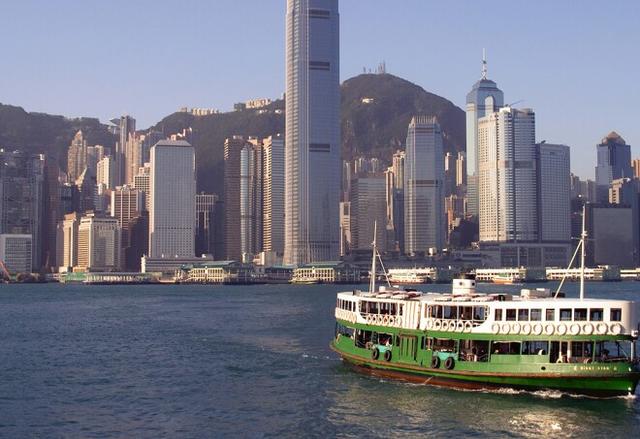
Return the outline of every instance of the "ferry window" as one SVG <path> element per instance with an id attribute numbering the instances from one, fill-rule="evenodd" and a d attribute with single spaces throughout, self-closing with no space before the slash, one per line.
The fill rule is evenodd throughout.
<path id="1" fill-rule="evenodd" d="M 399 311 L 398 315 L 402 316 L 403 314 L 404 316 L 404 305 L 399 305 Z"/>
<path id="2" fill-rule="evenodd" d="M 472 318 L 472 307 L 461 307 L 459 308 L 460 312 L 460 319 L 465 320 L 471 320 Z"/>
<path id="3" fill-rule="evenodd" d="M 443 312 L 442 307 L 441 305 L 437 305 L 436 307 L 435 305 L 436 313 L 436 318 L 437 318 L 441 319 L 443 316 Z"/>
<path id="4" fill-rule="evenodd" d="M 545 355 L 549 352 L 548 347 L 548 341 L 527 341 L 523 343 L 522 352 L 523 355 Z"/>
<path id="5" fill-rule="evenodd" d="M 572 310 L 570 309 L 560 309 L 560 321 L 571 321 L 572 317 Z"/>
<path id="6" fill-rule="evenodd" d="M 520 355 L 521 349 L 521 342 L 492 342 L 492 353 L 496 355 Z"/>
<path id="7" fill-rule="evenodd" d="M 457 319 L 457 307 L 453 306 L 443 306 L 443 318 L 446 319 Z"/>
<path id="8" fill-rule="evenodd" d="M 433 345 L 433 341 L 434 339 L 430 337 L 426 337 L 426 348 L 428 349 L 432 349 Z"/>
<path id="9" fill-rule="evenodd" d="M 519 309 L 518 312 L 518 320 L 521 321 L 528 321 L 529 319 L 529 310 L 527 309 Z"/>
<path id="10" fill-rule="evenodd" d="M 571 353 L 574 360 L 578 357 L 591 358 L 592 354 L 591 352 L 592 342 L 571 342 Z"/>
<path id="11" fill-rule="evenodd" d="M 612 308 L 610 311 L 610 321 L 614 321 L 618 322 L 621 321 L 621 309 L 619 308 Z"/>
<path id="12" fill-rule="evenodd" d="M 578 309 L 574 309 L 574 320 L 577 321 L 586 321 L 587 319 L 587 309 L 581 308 L 576 308 Z"/>
<path id="13" fill-rule="evenodd" d="M 473 319 L 476 321 L 482 321 L 486 320 L 485 313 L 485 307 L 473 307 Z"/>
<path id="14" fill-rule="evenodd" d="M 390 306 L 390 314 L 392 315 L 396 315 L 396 305 L 395 303 L 391 303 Z"/>
<path id="15" fill-rule="evenodd" d="M 602 308 L 596 308 L 594 309 L 590 309 L 590 313 L 589 320 L 592 321 L 603 321 L 603 317 L 604 313 Z"/>
<path id="16" fill-rule="evenodd" d="M 456 342 L 455 340 L 447 339 L 434 339 L 434 341 L 433 350 L 437 350 L 443 352 L 455 352 L 456 350 Z"/>
<path id="17" fill-rule="evenodd" d="M 555 321 L 555 309 L 546 309 L 546 316 L 545 320 L 548 321 Z"/>
<path id="18" fill-rule="evenodd" d="M 507 309 L 506 312 L 506 320 L 509 321 L 515 321 L 516 319 L 516 309 Z"/>
<path id="19" fill-rule="evenodd" d="M 494 320 L 497 321 L 501 321 L 502 319 L 502 309 L 495 309 L 494 315 L 495 313 Z"/>
<path id="20" fill-rule="evenodd" d="M 542 319 L 542 310 L 540 309 L 531 309 L 530 316 L 530 320 L 533 321 L 541 321 Z"/>

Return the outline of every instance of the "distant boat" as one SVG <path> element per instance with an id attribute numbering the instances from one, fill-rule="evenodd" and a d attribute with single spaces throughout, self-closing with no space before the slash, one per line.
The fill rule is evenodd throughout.
<path id="1" fill-rule="evenodd" d="M 521 284 L 524 280 L 521 275 L 517 274 L 502 274 L 493 276 L 492 281 L 493 283 L 501 285 L 508 285 Z"/>
<path id="2" fill-rule="evenodd" d="M 295 277 L 291 279 L 290 283 L 295 284 L 309 285 L 314 284 L 318 284 L 322 283 L 322 280 L 318 278 L 301 277 L 297 278 Z"/>
<path id="3" fill-rule="evenodd" d="M 420 273 L 415 269 L 399 270 L 397 269 L 389 272 L 389 282 L 396 284 L 422 284 L 431 283 L 430 277 L 426 274 Z"/>

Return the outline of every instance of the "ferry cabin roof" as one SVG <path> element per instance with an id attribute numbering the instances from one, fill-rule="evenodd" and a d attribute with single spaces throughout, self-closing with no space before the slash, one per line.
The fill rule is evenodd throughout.
<path id="1" fill-rule="evenodd" d="M 550 297 L 526 298 L 504 294 L 478 294 L 459 296 L 447 294 L 407 292 L 395 290 L 376 293 L 348 292 L 337 295 L 336 318 L 349 322 L 409 329 L 503 335 L 561 336 L 624 335 L 637 337 L 639 311 L 633 301 L 615 300 L 559 298 L 555 299 Z"/>

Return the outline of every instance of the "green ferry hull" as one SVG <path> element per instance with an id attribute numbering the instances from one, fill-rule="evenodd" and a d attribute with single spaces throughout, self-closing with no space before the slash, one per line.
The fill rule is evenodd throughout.
<path id="1" fill-rule="evenodd" d="M 487 390 L 505 388 L 533 391 L 540 390 L 556 390 L 567 393 L 602 397 L 625 396 L 635 392 L 640 376 L 640 372 L 636 371 L 609 373 L 600 375 L 592 373 L 559 373 L 555 372 L 537 373 L 518 373 L 484 372 L 464 370 L 449 370 L 442 368 L 435 369 L 419 365 L 392 361 L 376 360 L 340 350 L 333 341 L 329 347 L 341 356 L 345 363 L 360 372 L 381 377 L 402 380 L 414 383 L 473 390 Z"/>

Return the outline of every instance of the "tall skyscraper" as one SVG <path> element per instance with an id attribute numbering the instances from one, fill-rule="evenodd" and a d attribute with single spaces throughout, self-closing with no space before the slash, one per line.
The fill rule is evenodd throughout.
<path id="1" fill-rule="evenodd" d="M 636 178 L 640 178 L 640 159 L 633 159 L 632 161 L 633 177 Z"/>
<path id="2" fill-rule="evenodd" d="M 350 207 L 351 211 L 350 220 L 351 242 L 352 250 L 370 250 L 374 231 L 374 222 L 377 222 L 376 239 L 378 248 L 382 251 L 387 250 L 386 241 L 386 230 L 385 226 L 386 216 L 385 187 L 385 178 L 381 175 L 376 176 L 372 175 L 360 176 L 353 180 Z"/>
<path id="3" fill-rule="evenodd" d="M 0 149 L 0 234 L 19 235 L 31 235 L 32 251 L 32 267 L 37 270 L 41 265 L 42 248 L 43 210 L 44 201 L 43 196 L 44 169 L 45 161 L 43 155 L 31 154 L 18 151 L 6 152 Z"/>
<path id="4" fill-rule="evenodd" d="M 405 252 L 410 255 L 425 253 L 431 248 L 441 250 L 445 243 L 444 202 L 444 181 L 443 142 L 441 129 L 435 118 L 419 116 L 413 117 L 409 125 L 406 143 L 406 149 L 404 191 Z"/>
<path id="5" fill-rule="evenodd" d="M 111 216 L 117 219 L 122 231 L 122 249 L 128 247 L 130 242 L 130 224 L 133 219 L 138 216 L 140 211 L 144 210 L 144 197 L 142 192 L 130 186 L 126 185 L 117 188 L 111 192 L 110 211 Z"/>
<path id="6" fill-rule="evenodd" d="M 285 171 L 284 173 L 285 163 L 284 140 L 279 136 L 271 136 L 263 140 L 263 195 L 264 199 L 263 206 L 263 250 L 275 252 L 282 255 L 284 251 L 284 213 Z"/>
<path id="7" fill-rule="evenodd" d="M 150 187 L 151 196 L 149 222 L 149 257 L 154 258 L 189 258 L 194 256 L 195 218 L 195 156 L 194 149 L 187 141 L 176 141 L 164 140 L 155 144 L 151 149 L 150 160 L 151 160 Z"/>
<path id="8" fill-rule="evenodd" d="M 466 157 L 464 152 L 458 152 L 456 160 L 456 185 L 458 188 L 466 186 L 467 182 L 466 165 Z"/>
<path id="9" fill-rule="evenodd" d="M 466 148 L 467 170 L 467 200 L 469 213 L 474 216 L 478 216 L 478 199 L 479 195 L 478 186 L 479 165 L 478 152 L 479 147 L 478 128 L 478 119 L 496 111 L 504 105 L 504 97 L 503 92 L 499 89 L 494 81 L 487 79 L 487 66 L 486 59 L 483 54 L 481 79 L 474 84 L 471 91 L 467 94 L 466 101 Z"/>
<path id="10" fill-rule="evenodd" d="M 630 147 L 620 135 L 613 130 L 605 137 L 597 147 L 596 186 L 596 202 L 605 204 L 608 200 L 608 194 L 609 186 L 614 179 L 629 177 L 633 176 L 633 170 L 631 166 L 631 156 Z"/>
<path id="11" fill-rule="evenodd" d="M 140 167 L 137 174 L 134 176 L 134 180 L 133 187 L 143 192 L 145 200 L 145 210 L 149 211 L 150 209 L 151 198 L 150 191 L 150 176 L 151 172 L 150 163 L 145 163 L 144 166 Z"/>
<path id="12" fill-rule="evenodd" d="M 570 148 L 565 145 L 542 143 L 538 145 L 538 170 L 539 210 L 540 240 L 544 242 L 560 242 L 569 243 L 571 238 L 571 229 L 570 158 Z"/>
<path id="13" fill-rule="evenodd" d="M 496 112 L 489 114 L 478 121 L 479 208 L 479 227 L 480 241 L 495 242 L 527 241 L 532 242 L 538 241 L 539 235 L 537 200 L 536 152 L 535 135 L 535 113 L 530 109 L 519 110 L 511 107 L 505 107 Z"/>
<path id="14" fill-rule="evenodd" d="M 213 255 L 215 252 L 215 222 L 221 220 L 216 217 L 216 205 L 219 197 L 215 194 L 209 194 L 201 193 L 196 195 L 195 203 L 196 209 L 196 256 L 200 256 L 204 254 L 209 254 Z"/>
<path id="15" fill-rule="evenodd" d="M 260 142 L 254 138 L 245 139 L 240 136 L 236 136 L 226 140 L 224 148 L 224 190 L 225 210 L 226 258 L 234 260 L 242 260 L 244 255 L 250 256 L 262 251 L 263 214 L 262 181 L 263 154 Z"/>
<path id="16" fill-rule="evenodd" d="M 112 156 L 104 156 L 97 164 L 97 168 L 96 181 L 98 185 L 102 185 L 106 189 L 114 189 L 115 164 L 114 160 Z"/>
<path id="17" fill-rule="evenodd" d="M 295 264 L 336 259 L 338 255 L 339 237 L 339 213 L 341 162 L 339 56 L 339 23 L 338 0 L 288 0 L 286 22 L 286 113 L 285 168 L 285 240 L 284 263 Z"/>
<path id="18" fill-rule="evenodd" d="M 87 143 L 80 129 L 75 135 L 68 149 L 67 158 L 67 170 L 68 180 L 71 182 L 75 182 L 80 176 L 87 166 Z"/>
<path id="19" fill-rule="evenodd" d="M 135 134 L 136 128 L 136 120 L 132 117 L 128 115 L 124 115 L 119 118 L 113 119 L 110 121 L 117 126 L 118 132 L 118 140 L 116 144 L 116 150 L 114 156 L 116 166 L 115 177 L 115 185 L 118 186 L 125 184 L 126 174 L 126 169 L 127 155 L 132 154 L 127 151 L 129 137 Z"/>

